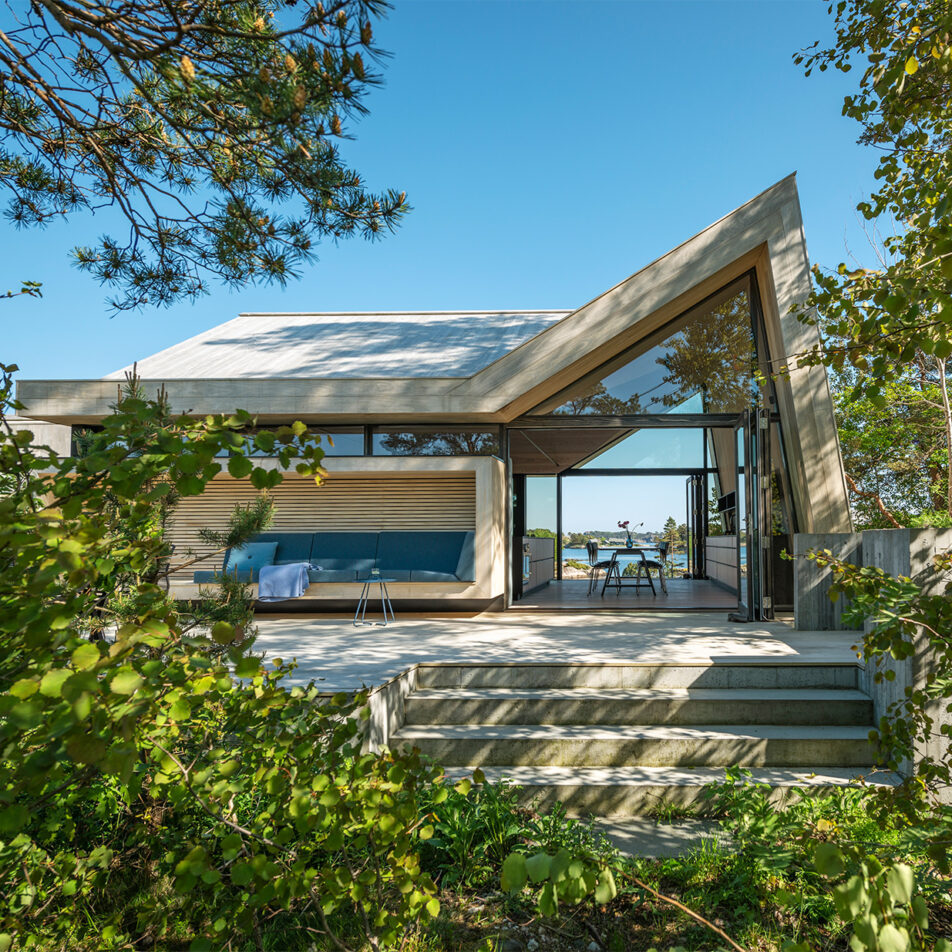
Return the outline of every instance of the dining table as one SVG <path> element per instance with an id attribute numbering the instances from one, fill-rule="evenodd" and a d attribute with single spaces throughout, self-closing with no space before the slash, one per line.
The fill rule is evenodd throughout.
<path id="1" fill-rule="evenodd" d="M 640 574 L 633 577 L 628 577 L 630 581 L 624 581 L 618 559 L 620 555 L 638 555 L 643 565 L 646 561 L 646 553 L 654 552 L 661 553 L 661 545 L 641 544 L 631 546 L 615 547 L 608 550 L 612 553 L 611 562 L 604 579 L 601 595 L 603 596 L 609 584 L 616 588 L 616 594 L 620 594 L 621 588 L 626 587 L 637 588 L 650 587 L 653 594 L 657 594 L 653 581 L 645 564 L 645 577 L 643 581 Z M 605 550 L 600 548 L 600 552 Z"/>

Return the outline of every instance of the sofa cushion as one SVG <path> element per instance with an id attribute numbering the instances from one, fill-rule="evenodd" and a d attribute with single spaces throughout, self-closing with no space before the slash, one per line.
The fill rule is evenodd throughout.
<path id="1" fill-rule="evenodd" d="M 413 570 L 410 574 L 410 581 L 419 582 L 455 582 L 459 580 L 455 574 L 442 572 L 423 570 Z"/>
<path id="2" fill-rule="evenodd" d="M 254 542 L 273 542 L 277 544 L 277 549 L 274 560 L 274 564 L 284 564 L 296 562 L 308 562 L 313 536 L 313 532 L 264 532 L 255 537 Z"/>
<path id="3" fill-rule="evenodd" d="M 377 557 L 377 565 L 383 575 L 391 569 L 423 570 L 454 574 L 460 559 L 461 549 L 467 533 L 463 531 L 412 531 L 400 532 L 386 531 L 379 534 Z"/>
<path id="4" fill-rule="evenodd" d="M 229 552 L 223 570 L 232 575 L 235 571 L 241 572 L 245 570 L 259 570 L 263 565 L 273 565 L 278 542 L 249 542 L 241 546 L 232 548 Z"/>
<path id="5" fill-rule="evenodd" d="M 313 583 L 344 582 L 353 582 L 357 581 L 357 572 L 353 569 L 327 569 L 317 570 L 313 568 L 308 571 L 309 580 Z"/>
<path id="6" fill-rule="evenodd" d="M 375 560 L 377 550 L 377 532 L 315 532 L 312 537 L 312 544 L 309 558 L 312 563 L 325 565 L 326 560 L 344 560 L 351 562 L 358 560 Z"/>

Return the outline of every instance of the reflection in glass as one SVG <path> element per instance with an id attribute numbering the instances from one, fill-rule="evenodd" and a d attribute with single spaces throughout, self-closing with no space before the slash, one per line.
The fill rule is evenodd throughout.
<path id="1" fill-rule="evenodd" d="M 755 371 L 757 354 L 752 331 L 750 300 L 746 285 L 716 302 L 696 309 L 675 322 L 676 328 L 646 350 L 600 378 L 589 377 L 534 412 L 570 415 L 625 415 L 671 413 L 714 413 L 737 412 L 751 405 L 756 395 Z"/>
<path id="2" fill-rule="evenodd" d="M 373 451 L 375 455 L 410 456 L 478 456 L 499 455 L 500 451 L 496 432 L 462 428 L 444 428 L 438 429 L 421 427 L 417 428 L 383 428 L 373 433 Z"/>

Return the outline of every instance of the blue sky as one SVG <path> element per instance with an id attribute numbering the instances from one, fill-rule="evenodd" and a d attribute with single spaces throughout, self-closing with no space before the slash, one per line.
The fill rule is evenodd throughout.
<path id="1" fill-rule="evenodd" d="M 82 216 L 42 232 L 17 232 L 4 223 L 0 287 L 15 287 L 24 279 L 44 282 L 44 298 L 3 302 L 1 361 L 18 363 L 24 378 L 97 377 L 247 310 L 310 310 L 572 308 L 582 304 L 792 171 L 797 171 L 809 249 L 814 261 L 833 266 L 845 256 L 847 242 L 862 255 L 864 241 L 853 207 L 870 189 L 875 156 L 855 143 L 857 128 L 839 113 L 854 74 L 803 74 L 790 60 L 795 50 L 833 35 L 825 2 L 718 2 L 477 2 L 400 0 L 377 30 L 378 41 L 393 54 L 386 67 L 386 84 L 368 98 L 369 112 L 343 153 L 372 186 L 405 189 L 415 209 L 397 234 L 375 244 L 353 241 L 319 249 L 320 261 L 284 290 L 265 286 L 234 292 L 219 288 L 196 304 L 109 317 L 102 288 L 67 263 L 68 247 L 93 241 L 108 223 Z"/>

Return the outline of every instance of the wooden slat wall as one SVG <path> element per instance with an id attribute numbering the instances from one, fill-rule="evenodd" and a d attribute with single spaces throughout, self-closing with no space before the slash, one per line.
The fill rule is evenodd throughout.
<path id="1" fill-rule="evenodd" d="M 475 530 L 475 472 L 446 474 L 330 475 L 317 487 L 311 478 L 288 476 L 272 492 L 276 505 L 271 531 L 296 531 L 463 530 Z M 247 480 L 218 479 L 211 482 L 203 495 L 181 498 L 166 536 L 176 547 L 173 564 L 179 564 L 189 558 L 188 553 L 203 554 L 213 550 L 197 536 L 200 528 L 224 529 L 236 503 L 250 503 L 258 493 Z M 172 575 L 174 581 L 191 581 L 193 570 L 220 569 L 222 557 L 216 556 Z"/>

